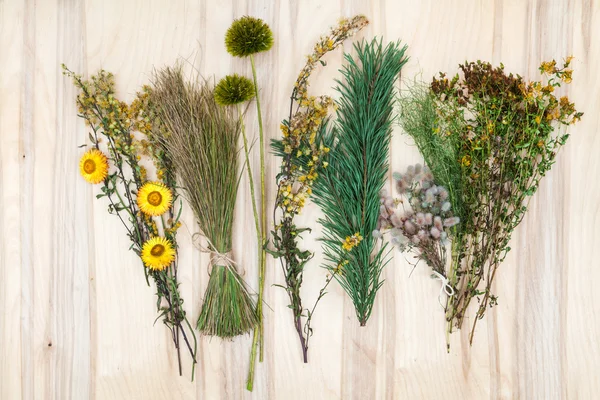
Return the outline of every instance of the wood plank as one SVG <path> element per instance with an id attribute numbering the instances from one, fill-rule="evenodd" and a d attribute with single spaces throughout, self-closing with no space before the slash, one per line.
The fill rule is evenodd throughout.
<path id="1" fill-rule="evenodd" d="M 600 295 L 596 289 L 600 274 L 595 248 L 600 241 L 599 169 L 600 61 L 600 2 L 596 0 L 510 0 L 445 2 L 396 0 L 323 2 L 315 0 L 297 1 L 228 0 L 217 4 L 202 0 L 170 1 L 65 0 L 0 0 L 0 275 L 0 399 L 121 399 L 312 398 L 317 399 L 478 398 L 594 398 L 600 389 L 596 372 L 600 367 Z M 410 257 L 398 253 L 384 273 L 385 281 L 367 328 L 359 328 L 351 301 L 335 283 L 315 313 L 308 366 L 303 364 L 284 290 L 271 285 L 284 282 L 278 261 L 268 258 L 265 305 L 266 361 L 258 365 L 254 393 L 244 391 L 251 336 L 228 341 L 200 337 L 196 380 L 191 383 L 189 359 L 184 355 L 184 377 L 178 377 L 177 362 L 167 330 L 159 323 L 155 324 L 154 288 L 145 286 L 140 260 L 131 252 L 121 222 L 106 214 L 107 202 L 95 199 L 96 190 L 78 177 L 77 164 L 88 132 L 76 115 L 74 86 L 61 74 L 60 63 L 88 76 L 102 68 L 114 72 L 120 97 L 129 102 L 155 69 L 184 58 L 187 69 L 218 80 L 227 73 L 251 74 L 249 60 L 232 58 L 223 47 L 223 36 L 233 19 L 250 14 L 268 21 L 276 36 L 273 50 L 256 57 L 267 139 L 278 137 L 280 121 L 286 116 L 292 86 L 316 40 L 342 16 L 367 14 L 372 24 L 356 38 L 382 36 L 387 41 L 399 39 L 408 44 L 411 60 L 403 72 L 402 88 L 418 73 L 427 80 L 439 71 L 454 72 L 462 61 L 480 59 L 505 64 L 507 70 L 535 79 L 540 61 L 574 54 L 574 83 L 564 90 L 585 113 L 530 205 L 530 211 L 510 242 L 512 249 L 494 286 L 500 301 L 478 325 L 474 345 L 469 347 L 466 330 L 452 335 L 450 353 L 446 354 L 443 311 L 438 301 L 439 285 L 421 265 L 413 270 Z M 191 211 L 185 207 L 180 235 L 180 280 L 190 321 L 195 325 L 208 278 L 208 258 L 191 239 L 198 229 Z M 256 238 L 247 230 L 253 223 L 248 183 L 241 181 L 234 226 L 234 253 L 252 289 L 257 289 Z M 326 278 L 318 243 L 317 208 L 310 204 L 297 222 L 316 228 L 301 244 L 318 253 L 306 269 L 303 296 L 311 304 Z M 391 169 L 400 171 L 421 159 L 413 143 L 396 128 L 392 146 Z M 328 67 L 315 70 L 309 91 L 330 94 L 342 60 L 340 50 L 327 56 Z M 267 161 L 267 208 L 273 206 L 278 161 L 269 154 Z M 250 138 L 259 135 L 253 105 L 246 116 Z M 259 159 L 256 150 L 250 164 L 258 177 Z"/>

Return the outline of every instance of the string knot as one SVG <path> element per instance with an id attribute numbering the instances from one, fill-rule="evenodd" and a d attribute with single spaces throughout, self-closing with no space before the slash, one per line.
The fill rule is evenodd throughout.
<path id="1" fill-rule="evenodd" d="M 195 233 L 192 238 L 198 249 L 202 252 L 210 254 L 209 275 L 212 268 L 216 265 L 231 268 L 237 272 L 237 263 L 233 260 L 232 251 L 230 250 L 226 252 L 222 253 L 218 251 L 211 241 L 206 236 L 205 238 L 207 242 L 207 246 L 202 245 L 199 239 L 202 236 L 198 233 Z"/>
<path id="2" fill-rule="evenodd" d="M 441 281 L 441 286 L 439 295 L 440 297 L 443 291 L 448 297 L 452 297 L 455 293 L 454 288 L 450 284 L 449 279 L 443 276 L 443 275 L 436 271 L 432 271 L 433 273 L 432 277 L 440 281 Z"/>

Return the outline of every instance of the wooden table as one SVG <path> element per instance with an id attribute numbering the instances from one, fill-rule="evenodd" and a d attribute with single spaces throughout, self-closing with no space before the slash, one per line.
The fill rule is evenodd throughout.
<path id="1" fill-rule="evenodd" d="M 599 175 L 600 2 L 594 0 L 502 1 L 242 1 L 5 0 L 0 2 L 0 393 L 2 399 L 354 399 L 479 399 L 486 398 L 559 399 L 591 399 L 600 397 L 600 258 L 600 184 Z M 129 102 L 154 69 L 183 58 L 208 78 L 234 72 L 250 75 L 249 62 L 228 56 L 223 45 L 224 33 L 234 18 L 248 14 L 262 18 L 274 29 L 275 48 L 257 58 L 267 137 L 277 137 L 279 124 L 285 116 L 293 83 L 316 39 L 341 17 L 364 12 L 372 23 L 359 37 L 382 35 L 386 41 L 400 38 L 408 44 L 411 59 L 402 76 L 409 81 L 418 73 L 429 80 L 438 70 L 452 72 L 465 60 L 485 59 L 529 78 L 536 78 L 540 61 L 574 54 L 574 80 L 567 93 L 586 114 L 530 204 L 530 211 L 511 241 L 512 250 L 495 282 L 500 302 L 478 326 L 473 348 L 468 346 L 467 331 L 453 334 L 450 354 L 446 353 L 442 310 L 437 298 L 440 286 L 421 265 L 412 272 L 406 257 L 399 252 L 384 273 L 385 282 L 367 327 L 359 328 L 351 302 L 336 283 L 316 313 L 309 365 L 302 364 L 283 289 L 270 286 L 283 283 L 281 271 L 272 258 L 267 265 L 266 359 L 258 368 L 254 393 L 245 392 L 250 336 L 230 341 L 201 338 L 196 381 L 190 383 L 188 362 L 184 377 L 179 377 L 167 330 L 159 323 L 152 325 L 155 317 L 154 290 L 145 285 L 141 267 L 117 218 L 107 215 L 107 201 L 94 199 L 98 190 L 78 176 L 79 145 L 87 141 L 87 129 L 76 115 L 74 86 L 61 74 L 60 63 L 87 76 L 102 68 L 114 72 L 121 97 Z M 207 280 L 207 256 L 193 246 L 190 233 L 197 231 L 192 215 L 186 207 L 180 236 L 180 275 L 188 313 L 195 320 Z M 247 183 L 243 180 L 236 213 L 234 253 L 252 287 L 256 287 L 255 244 L 247 228 L 253 223 Z M 421 160 L 411 141 L 396 128 L 391 164 L 395 171 Z M 329 66 L 314 73 L 312 93 L 329 93 L 342 59 L 340 51 L 326 57 Z M 318 257 L 307 268 L 304 291 L 308 303 L 326 278 Z M 268 203 L 272 207 L 278 161 L 268 156 Z M 316 228 L 317 209 L 310 205 L 301 219 Z M 251 136 L 257 132 L 253 109 L 247 116 Z M 305 246 L 318 251 L 318 228 Z"/>

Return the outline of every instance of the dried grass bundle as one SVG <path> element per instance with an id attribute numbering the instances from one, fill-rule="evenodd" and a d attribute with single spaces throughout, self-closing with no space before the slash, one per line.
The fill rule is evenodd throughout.
<path id="1" fill-rule="evenodd" d="M 155 73 L 152 96 L 157 116 L 163 125 L 165 147 L 173 161 L 180 184 L 195 215 L 202 234 L 206 237 L 208 244 L 206 251 L 211 253 L 210 278 L 198 322 L 198 329 L 204 334 L 225 338 L 232 337 L 251 331 L 257 324 L 258 318 L 255 305 L 231 255 L 232 243 L 232 228 L 235 204 L 240 178 L 238 167 L 238 141 L 240 133 L 239 121 L 233 110 L 218 105 L 215 100 L 213 84 L 201 79 L 185 82 L 181 66 L 166 68 Z"/>

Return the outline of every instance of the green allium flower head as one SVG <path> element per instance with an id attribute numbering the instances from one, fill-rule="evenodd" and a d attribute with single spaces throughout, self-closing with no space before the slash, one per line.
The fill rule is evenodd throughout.
<path id="1" fill-rule="evenodd" d="M 221 105 L 232 105 L 248 101 L 254 97 L 255 91 L 253 83 L 248 78 L 235 74 L 233 75 L 229 75 L 220 80 L 216 86 L 214 92 L 216 102 Z"/>
<path id="2" fill-rule="evenodd" d="M 225 44 L 228 52 L 234 56 L 241 57 L 246 57 L 253 54 L 269 50 L 272 46 L 274 41 L 272 32 L 268 25 L 263 20 L 247 16 L 242 17 L 242 18 L 235 20 L 227 31 L 225 37 Z"/>

